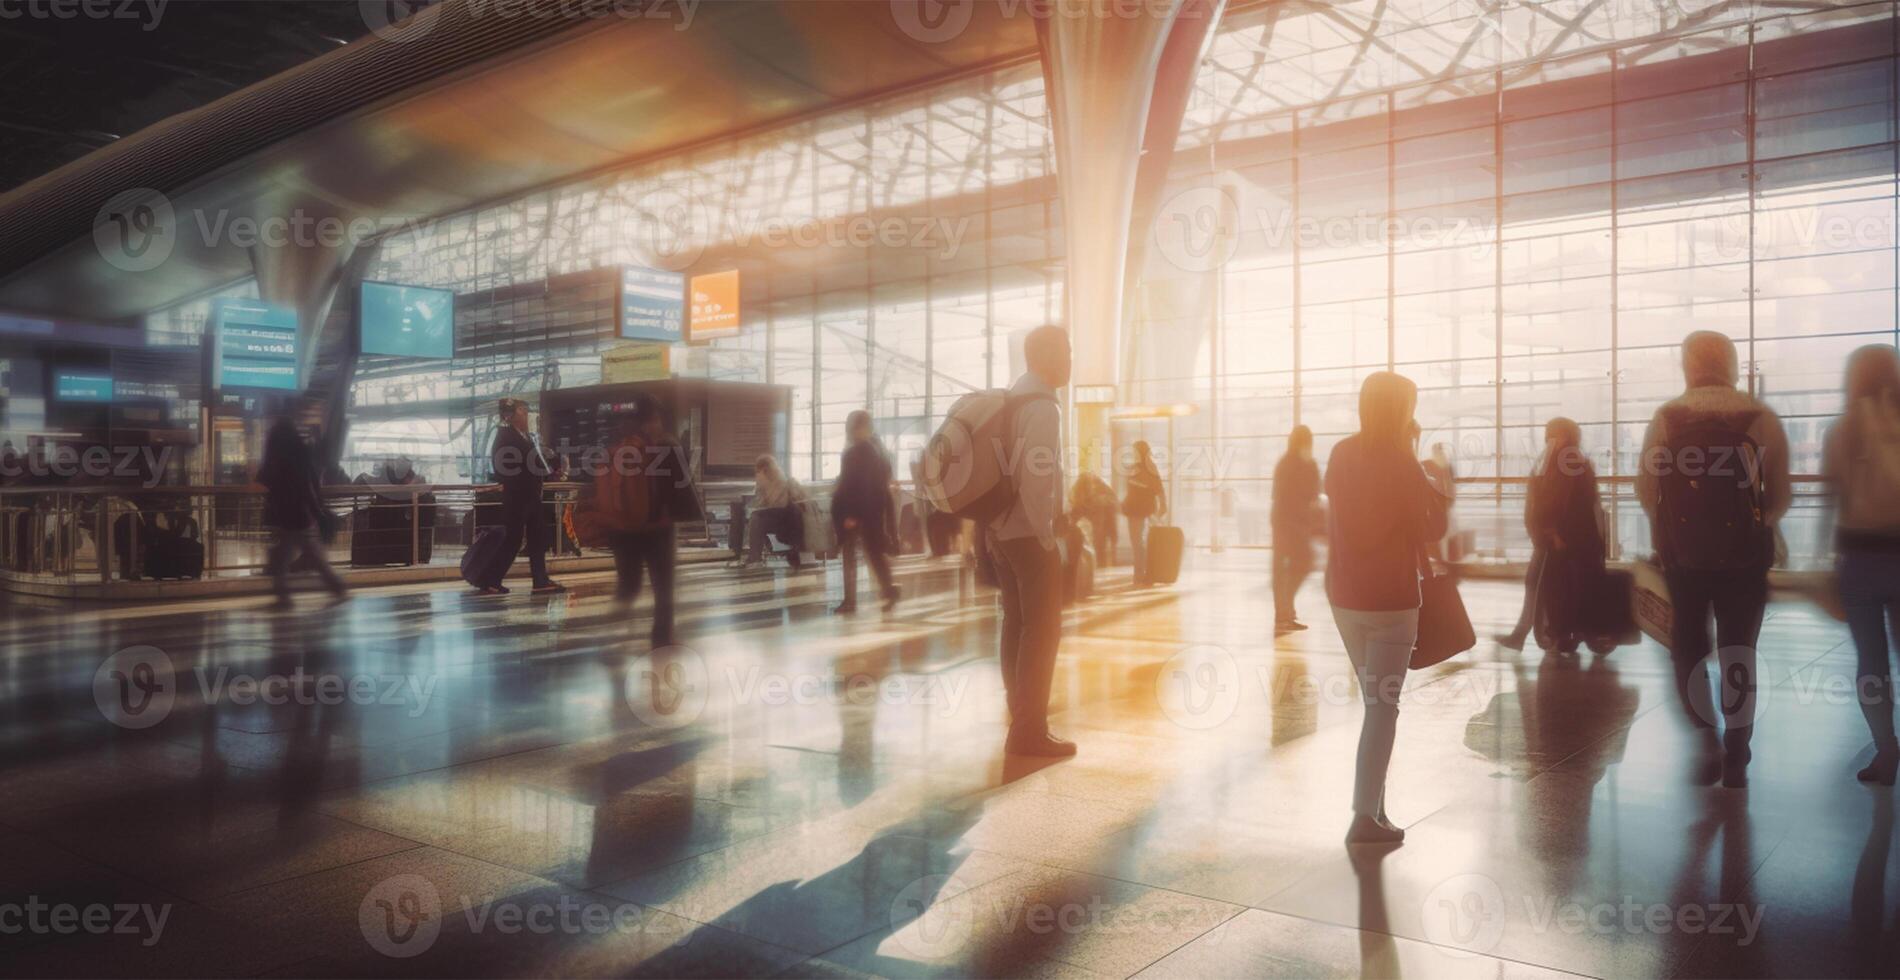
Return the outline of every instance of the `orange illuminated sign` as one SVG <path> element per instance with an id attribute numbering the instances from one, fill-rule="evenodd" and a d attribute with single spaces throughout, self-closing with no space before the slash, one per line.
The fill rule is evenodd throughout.
<path id="1" fill-rule="evenodd" d="M 693 276 L 690 281 L 689 342 L 701 342 L 719 338 L 736 336 L 740 330 L 739 270 L 721 272 Z"/>

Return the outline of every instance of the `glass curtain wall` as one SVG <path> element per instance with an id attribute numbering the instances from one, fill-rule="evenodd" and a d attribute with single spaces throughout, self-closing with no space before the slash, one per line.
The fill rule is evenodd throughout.
<path id="1" fill-rule="evenodd" d="M 1682 389 L 1676 345 L 1693 329 L 1718 329 L 1737 339 L 1747 383 L 1785 418 L 1798 474 L 1817 474 L 1824 427 L 1839 410 L 1843 362 L 1857 345 L 1895 340 L 1895 13 L 1891 3 L 1830 5 L 1706 4 L 1687 14 L 1675 5 L 1433 4 L 1409 19 L 1366 4 L 1331 5 L 1331 14 L 1291 3 L 1231 14 L 1202 70 L 1161 215 L 1215 236 L 1219 262 L 1178 261 L 1188 249 L 1158 223 L 1133 332 L 1130 393 L 1139 402 L 1194 401 L 1202 412 L 1177 424 L 1182 466 L 1178 517 L 1198 542 L 1230 547 L 1267 545 L 1272 468 L 1294 423 L 1314 428 L 1319 458 L 1355 427 L 1357 383 L 1372 370 L 1397 369 L 1420 384 L 1424 451 L 1443 443 L 1464 483 L 1455 518 L 1485 558 L 1523 558 L 1522 482 L 1539 455 L 1543 422 L 1559 414 L 1579 421 L 1605 484 L 1623 552 L 1647 553 L 1647 524 L 1627 492 L 1646 423 L 1656 406 Z M 1801 505 L 1784 529 L 1797 560 L 1822 548 L 1815 507 Z M 1151 297 L 1211 296 L 1205 315 Z"/>

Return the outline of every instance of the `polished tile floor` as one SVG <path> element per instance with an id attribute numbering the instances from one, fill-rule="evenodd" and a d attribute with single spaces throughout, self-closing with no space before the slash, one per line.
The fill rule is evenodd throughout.
<path id="1" fill-rule="evenodd" d="M 950 563 L 910 559 L 899 566 L 910 599 L 896 613 L 830 617 L 838 573 L 685 572 L 681 649 L 645 650 L 646 607 L 617 607 L 605 577 L 572 580 L 568 595 L 475 600 L 452 588 L 368 590 L 343 607 L 267 615 L 258 600 L 190 601 L 162 607 L 0 606 L 0 975 L 516 976 L 1893 976 L 1900 973 L 1893 795 L 1853 781 L 1871 750 L 1850 691 L 1854 659 L 1843 629 L 1795 599 L 1774 605 L 1762 640 L 1769 681 L 1748 790 L 1701 789 L 1686 778 L 1695 745 L 1673 711 L 1665 654 L 1650 644 L 1571 659 L 1480 648 L 1409 680 L 1387 807 L 1410 834 L 1402 848 L 1356 855 L 1342 846 L 1360 707 L 1315 582 L 1302 598 L 1311 631 L 1275 641 L 1260 556 L 1203 556 L 1176 589 L 1110 591 L 1070 613 L 1056 685 L 1056 727 L 1080 743 L 1079 757 L 1049 765 L 1004 758 L 993 603 Z M 1463 590 L 1483 635 L 1515 618 L 1517 587 L 1474 580 Z"/>

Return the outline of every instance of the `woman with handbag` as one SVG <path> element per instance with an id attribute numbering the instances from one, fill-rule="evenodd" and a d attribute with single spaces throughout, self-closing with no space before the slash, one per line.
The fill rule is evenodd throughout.
<path id="1" fill-rule="evenodd" d="M 1853 352 L 1848 363 L 1846 412 L 1828 431 L 1824 445 L 1823 474 L 1830 489 L 1835 516 L 1838 584 L 1841 604 L 1858 656 L 1856 693 L 1876 748 L 1871 763 L 1856 774 L 1859 781 L 1892 787 L 1900 770 L 1900 741 L 1896 740 L 1888 621 L 1900 622 L 1900 459 L 1900 357 L 1891 345 L 1868 345 Z"/>
<path id="2" fill-rule="evenodd" d="M 1422 598 L 1420 572 L 1426 547 L 1446 532 L 1446 499 L 1429 480 L 1415 455 L 1413 415 L 1417 398 L 1416 384 L 1398 374 L 1378 371 L 1364 380 L 1359 399 L 1360 431 L 1336 444 L 1325 471 L 1329 550 L 1324 583 L 1339 632 L 1357 674 L 1365 709 L 1357 752 L 1352 823 L 1345 838 L 1348 844 L 1397 844 L 1405 833 L 1387 819 L 1384 808 L 1385 779 L 1396 733 L 1399 695 L 1419 639 Z"/>

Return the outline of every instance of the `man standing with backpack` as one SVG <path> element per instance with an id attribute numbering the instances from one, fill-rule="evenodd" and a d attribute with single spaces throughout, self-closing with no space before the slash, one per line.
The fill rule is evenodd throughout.
<path id="1" fill-rule="evenodd" d="M 1073 756 L 1075 744 L 1048 732 L 1048 707 L 1062 627 L 1063 567 L 1057 543 L 1064 528 L 1061 417 L 1056 393 L 1069 383 L 1071 352 L 1067 331 L 1051 324 L 1033 331 L 1025 338 L 1024 353 L 1028 369 L 1011 387 L 1006 448 L 1012 461 L 1008 505 L 988 523 L 988 543 L 1003 606 L 1000 660 L 1012 720 L 1005 748 L 1009 754 L 1049 757 Z"/>
<path id="2" fill-rule="evenodd" d="M 1712 783 L 1715 777 L 1714 725 L 1718 713 L 1722 721 L 1720 778 L 1725 787 L 1745 787 L 1757 691 L 1756 646 L 1768 597 L 1768 571 L 1775 558 L 1775 527 L 1791 503 L 1788 440 L 1775 412 L 1737 386 L 1739 375 L 1736 348 L 1726 335 L 1697 330 L 1682 343 L 1686 392 L 1657 409 L 1646 434 L 1636 480 L 1636 493 L 1651 519 L 1652 540 L 1669 589 L 1673 608 L 1672 650 L 1678 693 L 1692 724 L 1706 732 L 1710 764 L 1700 769 L 1699 782 Z M 1720 672 L 1716 706 L 1709 706 L 1704 663 L 1711 652 L 1710 615 Z"/>

